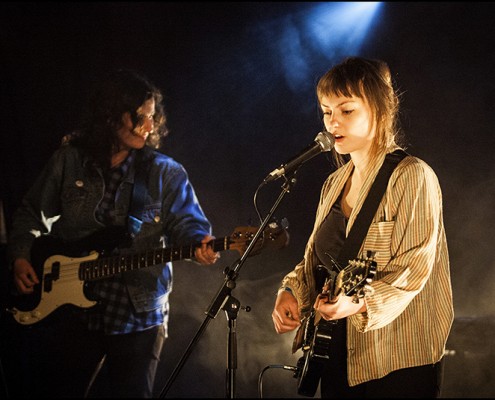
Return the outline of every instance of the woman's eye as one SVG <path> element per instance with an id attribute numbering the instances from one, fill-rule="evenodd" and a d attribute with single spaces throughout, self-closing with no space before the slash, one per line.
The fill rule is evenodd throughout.
<path id="1" fill-rule="evenodd" d="M 147 120 L 151 121 L 155 118 L 154 117 L 153 115 L 138 115 L 138 122 L 141 123 L 142 123 Z"/>
<path id="2" fill-rule="evenodd" d="M 351 113 L 355 110 L 343 110 L 343 114 L 346 115 L 352 114 Z"/>

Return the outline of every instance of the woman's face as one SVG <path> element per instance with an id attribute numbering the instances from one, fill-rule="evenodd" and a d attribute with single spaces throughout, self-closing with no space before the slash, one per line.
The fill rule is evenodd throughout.
<path id="1" fill-rule="evenodd" d="M 155 100 L 152 98 L 143 103 L 136 111 L 138 122 L 134 128 L 130 114 L 131 113 L 125 112 L 122 118 L 122 126 L 117 133 L 120 140 L 120 150 L 140 149 L 145 145 L 147 137 L 153 132 L 154 126 L 154 122 L 153 118 L 155 111 Z"/>
<path id="2" fill-rule="evenodd" d="M 346 154 L 359 153 L 364 156 L 369 152 L 372 143 L 375 136 L 375 132 L 371 109 L 366 101 L 361 98 L 353 96 L 351 97 L 328 95 L 321 98 L 320 105 L 323 112 L 323 120 L 326 130 L 334 135 L 335 141 L 335 150 L 340 154 Z"/>

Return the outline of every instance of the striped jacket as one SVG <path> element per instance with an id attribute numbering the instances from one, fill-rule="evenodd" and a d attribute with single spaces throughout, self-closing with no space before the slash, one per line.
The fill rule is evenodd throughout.
<path id="1" fill-rule="evenodd" d="M 435 363 L 442 358 L 454 315 L 448 251 L 443 219 L 441 189 L 436 174 L 424 161 L 412 156 L 407 156 L 398 165 L 390 178 L 385 195 L 382 199 L 360 251 L 360 256 L 369 250 L 376 251 L 377 271 L 364 297 L 367 307 L 367 312 L 347 317 L 347 365 L 349 385 L 353 386 L 374 379 L 380 378 L 398 369 Z M 302 315 L 311 309 L 317 292 L 312 271 L 318 262 L 314 249 L 314 239 L 315 233 L 341 192 L 353 169 L 351 161 L 327 177 L 322 189 L 313 231 L 307 243 L 303 260 L 282 280 L 282 288 L 289 287 L 297 298 Z M 385 156 L 370 173 L 365 181 L 349 219 L 347 234 L 355 221 Z"/>

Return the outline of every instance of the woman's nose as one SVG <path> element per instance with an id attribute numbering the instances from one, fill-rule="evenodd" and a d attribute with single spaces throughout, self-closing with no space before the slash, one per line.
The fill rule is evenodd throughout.
<path id="1" fill-rule="evenodd" d="M 327 131 L 332 132 L 334 131 L 337 126 L 338 128 L 338 122 L 337 120 L 333 115 L 325 120 L 325 123 Z"/>
<path id="2" fill-rule="evenodd" d="M 153 132 L 154 126 L 154 121 L 151 117 L 150 119 L 147 119 L 144 125 L 146 132 Z"/>

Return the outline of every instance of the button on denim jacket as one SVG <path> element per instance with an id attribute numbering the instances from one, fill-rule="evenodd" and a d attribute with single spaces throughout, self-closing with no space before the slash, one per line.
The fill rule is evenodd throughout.
<path id="1" fill-rule="evenodd" d="M 93 167 L 77 148 L 69 144 L 57 149 L 13 215 L 14 224 L 9 236 L 8 252 L 9 266 L 16 257 L 31 259 L 30 249 L 36 236 L 50 234 L 65 241 L 75 241 L 82 240 L 105 227 L 95 217 L 96 208 L 103 196 L 105 184 L 101 170 Z M 146 146 L 137 152 L 143 163 L 145 195 L 141 219 L 128 218 L 136 173 L 136 161 L 132 164 L 117 191 L 115 199 L 116 225 L 128 226 L 133 240 L 129 251 L 139 251 L 171 245 L 181 246 L 199 242 L 206 234 L 211 234 L 211 226 L 202 209 L 183 166 L 171 158 Z M 137 312 L 153 310 L 165 304 L 172 289 L 172 265 L 168 263 L 124 272 L 125 280 L 131 300 Z"/>

